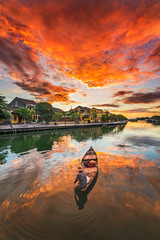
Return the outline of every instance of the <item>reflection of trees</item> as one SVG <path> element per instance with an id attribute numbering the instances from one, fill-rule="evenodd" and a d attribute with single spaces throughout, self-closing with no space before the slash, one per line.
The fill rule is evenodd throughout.
<path id="1" fill-rule="evenodd" d="M 36 135 L 21 135 L 20 137 L 18 134 L 12 142 L 11 145 L 11 151 L 15 153 L 25 152 L 29 150 L 34 148 L 35 146 Z"/>
<path id="2" fill-rule="evenodd" d="M 6 149 L 9 147 L 11 150 L 11 152 L 18 153 L 20 153 L 28 151 L 32 149 L 37 148 L 37 151 L 51 150 L 54 141 L 58 142 L 61 137 L 69 135 L 74 139 L 78 141 L 79 142 L 86 140 L 90 138 L 94 140 L 99 138 L 106 134 L 113 132 L 122 131 L 124 127 L 124 124 L 123 126 L 97 127 L 73 129 L 59 130 L 40 132 L 19 134 L 13 137 L 14 136 L 9 135 L 2 138 L 1 137 L 0 144 L 1 148 L 0 149 L 1 151 Z"/>
<path id="3" fill-rule="evenodd" d="M 80 142 L 81 141 L 82 141 L 86 140 L 90 138 L 94 140 L 95 139 L 101 138 L 103 135 L 108 134 L 114 131 L 115 133 L 123 130 L 125 126 L 126 125 L 119 125 L 115 126 L 105 126 L 101 127 L 87 128 L 79 129 L 75 130 L 69 134 L 72 136 L 73 136 L 73 138 Z"/>
<path id="4" fill-rule="evenodd" d="M 53 141 L 58 141 L 60 136 L 58 133 L 59 132 L 52 133 L 54 132 L 42 132 L 40 133 L 23 135 L 19 136 L 20 135 L 16 136 L 15 142 L 14 140 L 11 146 L 11 151 L 17 153 L 25 152 L 32 149 L 37 148 L 37 151 L 51 150 L 52 149 Z"/>
<path id="5" fill-rule="evenodd" d="M 102 135 L 101 127 L 98 127 L 94 128 L 89 128 L 75 129 L 70 132 L 70 135 L 79 142 L 89 139 L 89 138 L 96 139 L 100 136 Z"/>
<path id="6" fill-rule="evenodd" d="M 18 153 L 25 152 L 35 148 L 39 151 L 47 150 L 51 150 L 52 148 L 53 142 L 54 140 L 58 141 L 59 139 L 59 137 L 64 136 L 64 132 L 60 134 L 57 130 L 56 132 L 47 132 L 31 133 L 19 134 L 13 137 L 10 135 L 6 136 L 2 139 L 0 141 L 0 146 L 1 146 L 0 150 L 10 147 L 11 151 L 11 152 Z"/>
<path id="7" fill-rule="evenodd" d="M 5 164 L 7 162 L 6 158 L 7 160 L 8 152 L 8 147 L 10 144 L 10 139 L 9 138 L 5 139 L 7 138 L 0 138 L 0 165 Z"/>
<path id="8" fill-rule="evenodd" d="M 160 121 L 156 121 L 158 122 L 153 122 L 151 123 L 155 126 L 159 126 L 160 125 Z"/>
<path id="9" fill-rule="evenodd" d="M 125 129 L 125 124 L 121 125 L 118 125 L 117 128 L 117 132 L 123 131 L 124 127 Z"/>
<path id="10" fill-rule="evenodd" d="M 6 163 L 7 162 L 6 158 L 8 155 L 8 151 L 3 151 L 5 152 L 1 152 L 0 155 L 0 165 L 2 165 Z"/>
<path id="11" fill-rule="evenodd" d="M 105 134 L 107 134 L 111 132 L 115 129 L 115 126 L 112 126 L 108 127 L 99 127 L 89 128 L 75 129 L 70 132 L 70 135 L 79 142 L 86 140 L 90 138 L 94 140 L 95 139 L 97 139 L 101 137 Z"/>

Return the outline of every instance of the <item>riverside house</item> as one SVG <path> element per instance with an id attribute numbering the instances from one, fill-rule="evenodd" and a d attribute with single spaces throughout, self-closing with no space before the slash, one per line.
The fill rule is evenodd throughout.
<path id="1" fill-rule="evenodd" d="M 106 113 L 106 111 L 99 109 L 95 108 L 91 108 L 91 109 L 87 107 L 79 106 L 75 108 L 69 111 L 71 112 L 75 112 L 79 114 L 80 116 L 80 123 L 88 123 L 97 122 L 101 122 L 101 115 Z M 107 113 L 109 113 L 108 111 Z"/>
<path id="2" fill-rule="evenodd" d="M 80 116 L 80 122 L 82 123 L 86 123 L 90 122 L 91 118 L 90 120 L 90 108 L 81 106 L 77 106 L 76 108 L 72 109 L 69 111 L 70 113 L 74 112 L 79 114 Z"/>
<path id="3" fill-rule="evenodd" d="M 101 122 L 101 118 L 102 114 L 106 113 L 103 111 L 105 110 L 98 109 L 93 107 L 90 111 L 92 116 L 94 117 L 94 119 L 95 122 Z M 96 116 L 95 118 L 94 115 L 96 112 Z"/>
<path id="4" fill-rule="evenodd" d="M 19 108 L 24 107 L 30 109 L 28 110 L 32 110 L 36 105 L 36 104 L 37 103 L 32 100 L 25 99 L 16 97 L 8 104 L 9 110 L 10 108 L 11 119 L 11 123 L 14 124 L 18 123 L 22 123 L 24 122 L 23 118 L 21 118 L 17 115 L 16 115 L 14 111 Z M 38 115 L 36 114 L 33 116 L 33 120 L 37 121 L 38 119 Z"/>

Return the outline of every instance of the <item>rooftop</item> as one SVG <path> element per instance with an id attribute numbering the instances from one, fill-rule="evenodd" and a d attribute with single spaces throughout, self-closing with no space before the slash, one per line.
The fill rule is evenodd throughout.
<path id="1" fill-rule="evenodd" d="M 36 105 L 36 102 L 32 100 L 25 99 L 17 97 L 14 99 L 17 99 L 25 103 L 25 104 L 29 104 Z"/>

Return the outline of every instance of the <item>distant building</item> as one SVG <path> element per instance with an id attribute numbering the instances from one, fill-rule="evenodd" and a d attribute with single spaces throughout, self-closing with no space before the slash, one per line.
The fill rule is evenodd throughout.
<path id="1" fill-rule="evenodd" d="M 102 109 L 98 109 L 94 107 L 91 109 L 91 113 L 94 118 L 94 121 L 97 122 L 101 122 L 101 117 L 104 112 Z M 96 117 L 94 117 L 94 114 L 96 114 Z"/>
<path id="2" fill-rule="evenodd" d="M 21 98 L 15 97 L 8 105 L 8 107 L 12 110 L 17 109 L 22 107 L 29 108 L 27 109 L 31 110 L 36 106 L 36 102 L 35 101 Z"/>
<path id="3" fill-rule="evenodd" d="M 81 106 L 77 106 L 76 108 L 70 110 L 69 112 L 70 114 L 75 112 L 78 113 L 79 113 L 80 117 L 80 122 L 86 123 L 97 122 L 101 122 L 101 118 L 102 114 L 111 114 L 107 111 L 105 111 L 101 109 L 93 108 L 89 109 L 91 108 Z"/>
<path id="4" fill-rule="evenodd" d="M 27 108 L 30 110 L 31 110 L 36 106 L 36 102 L 35 101 L 21 98 L 15 97 L 8 105 L 8 106 L 10 110 L 11 118 L 11 122 L 12 124 L 17 123 L 23 123 L 23 119 L 22 119 L 17 115 L 15 114 L 14 110 L 22 107 Z M 37 121 L 38 120 L 38 116 L 36 113 L 33 117 L 33 120 Z"/>
<path id="5" fill-rule="evenodd" d="M 90 108 L 81 106 L 77 106 L 77 107 L 71 110 L 71 111 L 81 114 L 79 115 L 84 114 L 89 114 L 90 112 Z"/>

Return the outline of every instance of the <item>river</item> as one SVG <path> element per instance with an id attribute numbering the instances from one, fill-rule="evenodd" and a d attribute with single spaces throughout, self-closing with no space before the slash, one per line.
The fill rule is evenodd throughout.
<path id="1" fill-rule="evenodd" d="M 0 240 L 7 240 L 94 240 L 160 240 L 160 126 L 156 126 L 140 121 L 138 122 L 129 122 L 125 125 L 121 126 L 60 130 L 12 135 L 0 135 Z M 91 145 L 97 153 L 98 157 L 98 175 L 97 180 L 93 188 L 81 203 L 81 207 L 76 201 L 73 189 L 73 183 L 77 173 L 78 161 L 83 156 Z"/>

